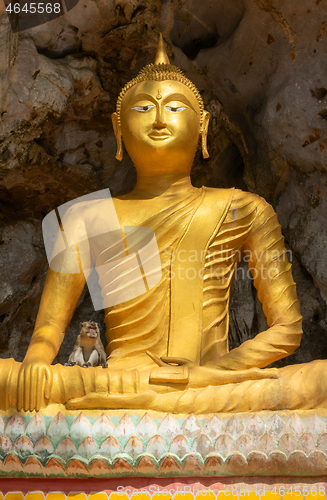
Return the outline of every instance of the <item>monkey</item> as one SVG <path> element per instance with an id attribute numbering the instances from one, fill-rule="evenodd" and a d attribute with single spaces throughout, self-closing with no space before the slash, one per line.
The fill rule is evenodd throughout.
<path id="1" fill-rule="evenodd" d="M 92 321 L 80 322 L 81 330 L 75 343 L 73 350 L 68 359 L 68 363 L 64 364 L 67 366 L 73 366 L 77 364 L 82 367 L 96 366 L 100 365 L 104 368 L 108 367 L 106 360 L 106 356 L 102 342 L 101 342 L 99 329 L 97 323 Z"/>

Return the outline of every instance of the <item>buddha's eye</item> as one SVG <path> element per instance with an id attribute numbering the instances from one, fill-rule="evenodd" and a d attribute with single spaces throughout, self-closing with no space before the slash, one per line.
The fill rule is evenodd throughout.
<path id="1" fill-rule="evenodd" d="M 145 112 L 155 107 L 154 105 L 148 105 L 144 106 L 135 106 L 130 109 L 134 109 L 141 112 Z"/>
<path id="2" fill-rule="evenodd" d="M 177 112 L 177 113 L 182 111 L 187 108 L 186 107 L 180 106 L 177 107 L 165 106 L 165 110 L 166 109 L 173 112 Z"/>

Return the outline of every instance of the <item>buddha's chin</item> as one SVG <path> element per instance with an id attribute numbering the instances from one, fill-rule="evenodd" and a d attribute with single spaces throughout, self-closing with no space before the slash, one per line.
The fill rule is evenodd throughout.
<path id="1" fill-rule="evenodd" d="M 193 148 L 191 144 L 186 145 L 178 143 L 178 144 L 173 140 L 167 138 L 166 140 L 153 140 L 149 139 L 141 144 L 125 144 L 127 151 L 135 166 L 137 171 L 142 174 L 146 172 L 152 173 L 156 172 L 160 174 L 163 172 L 170 174 L 178 174 L 190 171 L 193 161 L 197 146 L 197 143 Z"/>
<path id="2" fill-rule="evenodd" d="M 191 171 L 192 163 L 186 164 L 178 164 L 175 162 L 166 161 L 166 162 L 154 162 L 150 162 L 139 164 L 135 164 L 135 166 L 138 178 L 146 178 L 146 177 L 154 179 L 154 182 L 160 182 L 161 178 L 171 177 L 172 178 L 189 177 Z"/>
<path id="3" fill-rule="evenodd" d="M 191 170 L 192 164 L 192 159 L 184 157 L 180 155 L 169 154 L 165 153 L 164 155 L 148 155 L 140 160 L 133 162 L 136 168 L 138 175 L 154 176 L 169 175 L 189 175 Z"/>

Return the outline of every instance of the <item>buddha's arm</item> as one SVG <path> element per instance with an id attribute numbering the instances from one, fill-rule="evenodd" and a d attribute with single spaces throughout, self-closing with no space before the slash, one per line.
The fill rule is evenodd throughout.
<path id="1" fill-rule="evenodd" d="M 302 333 L 302 317 L 300 313 L 300 308 L 296 293 L 296 287 L 291 274 L 291 266 L 288 260 L 283 238 L 277 216 L 271 206 L 259 198 L 252 227 L 244 246 L 245 254 L 247 258 L 249 267 L 253 276 L 255 286 L 270 328 L 259 334 L 253 339 L 245 342 L 220 358 L 215 366 L 222 369 L 240 370 L 255 367 L 262 368 L 275 361 L 292 354 L 300 344 Z"/>
<path id="2" fill-rule="evenodd" d="M 70 322 L 85 284 L 85 278 L 83 273 L 75 274 L 58 273 L 49 269 L 46 280 L 42 296 L 34 332 L 24 360 L 29 360 L 39 356 L 46 362 L 51 363 L 57 354 L 62 342 L 67 328 Z"/>
<path id="3" fill-rule="evenodd" d="M 17 408 L 31 411 L 35 409 L 38 411 L 43 404 L 43 399 L 49 400 L 52 381 L 52 373 L 50 366 L 58 352 L 64 337 L 67 328 L 70 322 L 85 284 L 85 277 L 81 267 L 81 257 L 84 262 L 90 262 L 90 252 L 88 244 L 82 245 L 82 253 L 77 251 L 76 245 L 70 244 L 65 252 L 59 252 L 56 258 L 51 263 L 51 267 L 56 270 L 49 269 L 44 288 L 35 327 L 29 347 L 20 369 L 18 383 Z M 68 237 L 73 241 L 86 241 L 84 221 L 76 217 L 76 211 L 72 210 L 64 219 L 63 223 L 66 235 L 66 243 Z M 59 234 L 56 245 L 59 245 L 61 235 Z"/>
<path id="4" fill-rule="evenodd" d="M 85 284 L 84 274 L 72 274 L 58 273 L 49 269 L 47 276 L 34 331 L 29 347 L 21 367 L 19 375 L 17 409 L 26 411 L 39 410 L 43 403 L 43 396 L 47 401 L 50 396 L 52 377 L 50 365 L 57 354 Z"/>

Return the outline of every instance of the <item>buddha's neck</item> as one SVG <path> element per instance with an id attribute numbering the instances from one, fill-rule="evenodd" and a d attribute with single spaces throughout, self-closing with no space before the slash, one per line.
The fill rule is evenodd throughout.
<path id="1" fill-rule="evenodd" d="M 198 190 L 191 184 L 190 176 L 175 176 L 173 175 L 152 177 L 148 176 L 139 176 L 138 174 L 137 183 L 131 194 L 144 198 L 163 197 L 165 198 L 182 197 L 193 193 Z"/>

